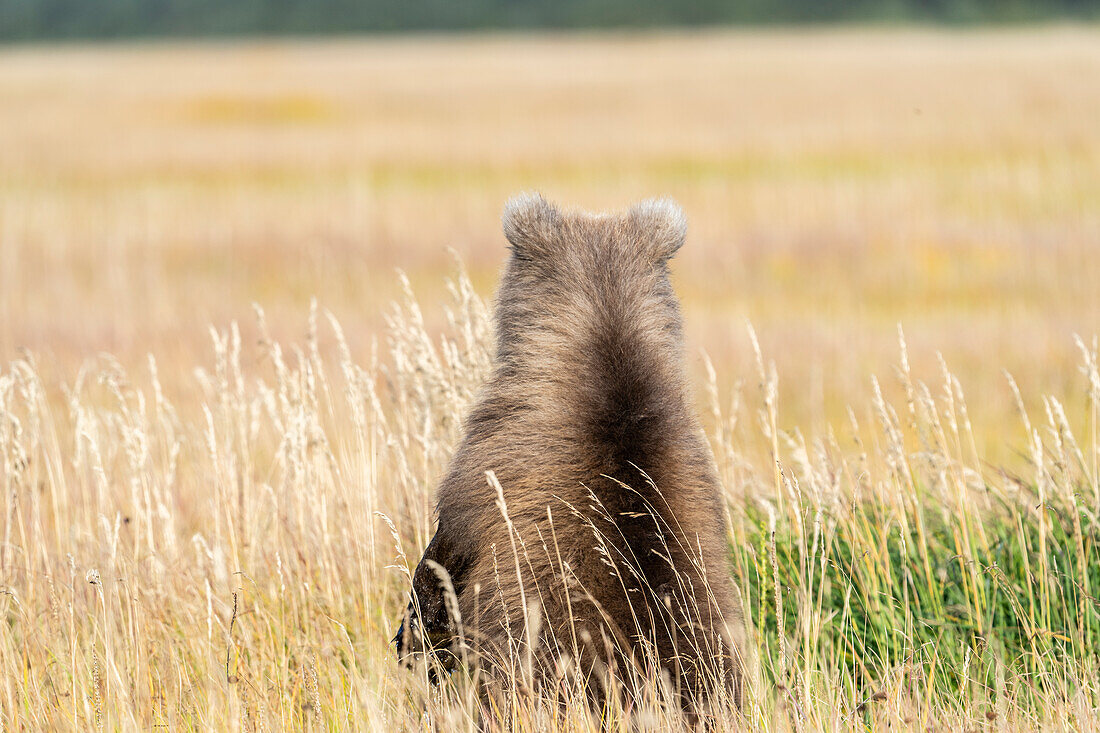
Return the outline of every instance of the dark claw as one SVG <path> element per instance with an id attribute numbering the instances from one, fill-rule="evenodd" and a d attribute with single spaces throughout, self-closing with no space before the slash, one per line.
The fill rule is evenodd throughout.
<path id="1" fill-rule="evenodd" d="M 420 631 L 420 626 L 410 607 L 407 611 L 397 632 L 391 642 L 395 647 L 398 660 L 411 669 L 416 663 L 424 661 L 428 663 L 428 679 L 433 684 L 437 684 L 441 678 L 455 669 L 457 659 L 451 648 L 453 640 L 451 633 L 429 634 L 427 645 Z"/>
<path id="2" fill-rule="evenodd" d="M 455 593 L 461 593 L 467 563 L 462 553 L 456 552 L 452 542 L 448 540 L 448 533 L 441 527 L 430 542 L 413 576 L 412 599 L 405 611 L 400 627 L 393 639 L 398 659 L 411 668 L 416 661 L 427 659 L 429 663 L 429 677 L 435 683 L 442 673 L 452 671 L 456 666 L 457 658 L 454 650 L 456 630 L 447 609 L 445 584 L 438 573 L 443 568 Z"/>

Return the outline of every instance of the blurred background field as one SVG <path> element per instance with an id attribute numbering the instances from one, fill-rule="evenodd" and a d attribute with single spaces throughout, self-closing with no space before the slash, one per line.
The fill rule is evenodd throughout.
<path id="1" fill-rule="evenodd" d="M 905 330 L 916 375 L 937 378 L 939 351 L 960 378 L 978 425 L 996 428 L 990 450 L 1003 455 L 1015 405 L 1001 369 L 1012 372 L 1029 401 L 1048 391 L 1066 395 L 1071 413 L 1085 403 L 1073 334 L 1089 338 L 1100 330 L 1100 30 L 1085 25 L 987 30 L 877 29 L 652 32 L 633 34 L 384 37 L 349 39 L 7 47 L 0 52 L 0 360 L 6 363 L 28 349 L 60 377 L 103 350 L 134 367 L 155 353 L 169 389 L 185 383 L 209 352 L 208 326 L 240 321 L 249 345 L 255 341 L 251 302 L 262 305 L 277 336 L 301 336 L 312 297 L 342 320 L 357 358 L 382 334 L 387 304 L 401 293 L 395 269 L 407 272 L 432 328 L 442 324 L 442 285 L 458 254 L 481 294 L 490 295 L 506 253 L 498 213 L 509 194 L 534 187 L 558 202 L 594 209 L 622 207 L 643 196 L 672 195 L 690 216 L 689 240 L 675 264 L 695 375 L 703 376 L 702 350 L 714 360 L 722 387 L 756 378 L 744 322 L 751 321 L 779 374 L 781 423 L 816 426 L 845 417 L 844 406 L 866 409 L 870 374 L 891 385 L 899 323 Z"/>

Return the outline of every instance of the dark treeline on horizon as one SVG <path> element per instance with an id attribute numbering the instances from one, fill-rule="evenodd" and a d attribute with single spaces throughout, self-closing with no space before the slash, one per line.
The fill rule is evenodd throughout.
<path id="1" fill-rule="evenodd" d="M 684 2 L 653 0 L 0 0 L 0 40 L 171 37 L 206 37 L 246 35 L 336 34 L 374 32 L 518 29 L 635 28 L 740 24 L 804 24 L 838 22 L 917 22 L 950 24 L 1003 23 L 1062 19 L 1092 20 L 1100 18 L 1100 0 L 691 0 Z"/>

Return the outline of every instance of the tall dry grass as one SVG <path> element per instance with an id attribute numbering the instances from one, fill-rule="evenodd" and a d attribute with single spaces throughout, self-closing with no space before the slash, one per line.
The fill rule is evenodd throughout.
<path id="1" fill-rule="evenodd" d="M 656 685 L 599 721 L 581 707 L 522 695 L 484 713 L 460 673 L 438 687 L 396 664 L 388 644 L 406 600 L 411 566 L 430 537 L 432 488 L 457 437 L 464 409 L 490 365 L 490 326 L 485 305 L 462 275 L 453 280 L 444 338 L 433 338 L 412 295 L 389 311 L 387 336 L 363 362 L 352 358 L 339 322 L 314 306 L 302 342 L 282 342 L 270 336 L 262 310 L 256 312 L 258 342 L 245 341 L 237 325 L 210 331 L 212 349 L 181 400 L 165 397 L 154 356 L 140 372 L 126 372 L 107 354 L 58 385 L 43 380 L 33 357 L 14 361 L 0 373 L 0 480 L 4 488 L 0 573 L 0 719 L 8 730 L 279 729 L 472 730 L 479 726 L 525 730 L 668 729 L 678 725 L 676 707 L 664 705 Z M 781 428 L 776 371 L 766 353 L 757 352 L 758 383 L 722 400 L 718 373 L 710 379 L 710 436 L 728 498 L 732 570 L 744 596 L 757 668 L 744 713 L 721 712 L 718 727 L 775 730 L 1096 726 L 1100 692 L 1097 670 L 1100 482 L 1097 425 L 1100 385 L 1095 341 L 1078 343 L 1082 364 L 1075 397 L 1088 419 L 1072 425 L 1062 397 L 1046 396 L 1042 413 L 1018 412 L 1026 471 L 1017 475 L 982 460 L 960 382 L 944 366 L 939 383 L 925 385 L 912 376 L 903 338 L 897 372 L 881 375 L 905 396 L 889 401 L 878 380 L 867 378 L 873 411 L 816 433 Z"/>

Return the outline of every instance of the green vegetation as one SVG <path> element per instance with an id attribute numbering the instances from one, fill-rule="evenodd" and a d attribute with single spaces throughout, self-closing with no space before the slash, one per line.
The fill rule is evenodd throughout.
<path id="1" fill-rule="evenodd" d="M 377 0 L 153 0 L 0 0 L 0 39 L 119 38 L 123 37 L 300 34 L 495 29 L 591 28 L 637 28 L 739 24 L 912 21 L 953 23 L 1014 22 L 1061 18 L 1091 19 L 1100 14 L 1100 4 L 1095 0 L 901 0 L 841 2 L 837 0 L 700 0 L 684 3 L 661 0 L 462 0 L 419 0 L 405 3 Z"/>
<path id="2" fill-rule="evenodd" d="M 773 545 L 769 521 L 759 510 L 749 510 L 755 524 L 746 531 L 753 545 L 744 557 L 767 663 L 764 667 L 766 683 L 782 688 L 826 670 L 838 676 L 851 699 L 872 699 L 893 680 L 904 680 L 902 703 L 919 709 L 921 699 L 960 700 L 974 712 L 1008 706 L 1040 713 L 1048 703 L 1080 685 L 1079 672 L 1094 666 L 1100 642 L 1100 603 L 1092 593 L 1100 586 L 1100 531 L 1091 512 L 1060 491 L 1043 503 L 1032 485 L 1020 484 L 1016 498 L 998 497 L 982 513 L 955 511 L 921 488 L 903 512 L 867 500 L 828 512 L 810 506 L 799 515 L 800 526 L 816 527 L 811 538 L 787 524 L 777 527 Z M 802 661 L 782 667 L 775 661 L 783 642 L 793 646 Z M 814 632 L 805 648 L 799 626 L 808 622 Z M 792 619 L 784 625 L 788 641 L 780 642 L 777 619 Z M 1048 524 L 1038 521 L 1037 512 L 1046 511 Z M 777 596 L 784 609 L 777 615 Z"/>

